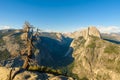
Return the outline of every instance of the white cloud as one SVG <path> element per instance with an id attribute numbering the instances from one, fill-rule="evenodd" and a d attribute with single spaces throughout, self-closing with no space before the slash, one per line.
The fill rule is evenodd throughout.
<path id="1" fill-rule="evenodd" d="M 0 26 L 0 29 L 9 29 L 13 27 L 7 26 Z"/>
<path id="2" fill-rule="evenodd" d="M 120 32 L 120 26 L 104 26 L 96 25 L 98 26 L 94 26 L 102 33 L 116 33 Z M 80 27 L 75 30 L 76 31 L 80 31 L 89 27 L 90 26 L 85 27 L 87 26 L 83 27 Z"/>
<path id="3" fill-rule="evenodd" d="M 120 32 L 120 27 L 116 26 L 107 26 L 109 27 L 101 26 L 97 26 L 97 28 L 98 28 L 100 32 L 105 33 L 113 33 L 111 32 L 115 33 Z"/>
<path id="4" fill-rule="evenodd" d="M 54 31 L 50 29 L 47 29 L 43 31 L 47 32 L 54 32 Z"/>

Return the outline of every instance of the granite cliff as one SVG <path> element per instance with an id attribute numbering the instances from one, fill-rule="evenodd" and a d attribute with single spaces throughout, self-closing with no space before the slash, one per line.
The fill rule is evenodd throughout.
<path id="1" fill-rule="evenodd" d="M 85 78 L 83 79 L 94 80 L 119 80 L 120 78 L 120 74 L 119 70 L 120 64 L 119 65 L 120 59 L 119 61 L 120 54 L 119 49 L 120 51 L 120 45 L 107 41 L 102 39 L 101 36 L 100 32 L 94 27 L 89 27 L 89 28 L 84 30 L 80 32 L 80 36 L 74 39 L 72 43 L 71 42 L 71 46 L 74 50 L 73 51 L 72 57 L 73 56 L 75 60 L 74 59 L 74 64 L 73 73 L 77 74 L 80 79 L 81 79 Z M 81 34 L 82 32 L 82 36 Z"/>

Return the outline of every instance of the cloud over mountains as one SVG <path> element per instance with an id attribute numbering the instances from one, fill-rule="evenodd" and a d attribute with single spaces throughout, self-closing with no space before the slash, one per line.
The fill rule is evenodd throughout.
<path id="1" fill-rule="evenodd" d="M 9 26 L 5 25 L 7 26 L 0 26 L 0 30 L 5 29 L 11 29 L 13 27 Z"/>
<path id="2" fill-rule="evenodd" d="M 116 33 L 120 32 L 120 27 L 116 26 L 107 26 L 109 27 L 102 26 L 98 26 L 100 27 L 96 27 L 101 31 L 99 32 L 106 33 Z"/>
<path id="3" fill-rule="evenodd" d="M 118 26 L 96 26 L 98 30 L 102 33 L 116 33 L 120 32 L 120 27 Z M 7 25 L 3 26 L 0 26 L 0 30 L 6 29 L 10 29 L 14 27 L 12 27 Z M 88 27 L 79 27 L 81 28 L 77 29 L 77 31 L 80 30 L 87 28 Z M 43 30 L 49 32 L 55 32 L 52 30 L 46 29 L 48 30 Z"/>

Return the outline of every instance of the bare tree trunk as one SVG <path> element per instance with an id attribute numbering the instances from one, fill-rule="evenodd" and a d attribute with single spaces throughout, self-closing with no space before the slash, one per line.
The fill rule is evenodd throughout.
<path id="1" fill-rule="evenodd" d="M 27 55 L 24 61 L 24 63 L 22 67 L 23 69 L 27 69 L 29 66 L 29 59 Z"/>

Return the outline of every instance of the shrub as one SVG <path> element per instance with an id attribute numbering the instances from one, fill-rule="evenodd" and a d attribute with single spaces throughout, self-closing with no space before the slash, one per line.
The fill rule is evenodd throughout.
<path id="1" fill-rule="evenodd" d="M 57 70 L 49 67 L 43 66 L 30 66 L 28 69 L 28 70 L 35 71 L 48 73 L 56 75 L 61 75 L 62 74 L 60 70 Z"/>
<path id="2" fill-rule="evenodd" d="M 95 42 L 91 42 L 87 47 L 91 48 L 95 48 L 96 46 Z"/>
<path id="3" fill-rule="evenodd" d="M 110 45 L 106 46 L 106 48 L 104 49 L 104 53 L 109 53 L 109 54 L 113 53 L 118 54 L 119 52 L 119 47 L 115 45 Z"/>
<path id="4" fill-rule="evenodd" d="M 79 79 L 82 80 L 90 80 L 86 77 L 81 78 L 83 79 Z"/>
<path id="5" fill-rule="evenodd" d="M 118 61 L 117 64 L 116 69 L 115 67 L 116 71 L 116 72 L 120 73 L 120 61 Z"/>
<path id="6" fill-rule="evenodd" d="M 61 71 L 63 75 L 74 78 L 74 79 L 79 80 L 79 78 L 76 73 L 75 75 L 72 71 L 74 66 L 74 62 L 65 67 L 60 68 L 60 72 Z"/>
<path id="7" fill-rule="evenodd" d="M 90 48 L 93 48 L 93 50 L 96 46 L 96 40 L 100 39 L 99 38 L 94 36 L 91 36 L 91 43 L 86 47 Z"/>
<path id="8" fill-rule="evenodd" d="M 6 50 L 4 51 L 0 51 L 0 60 L 5 60 L 9 58 L 10 56 L 9 52 Z"/>

